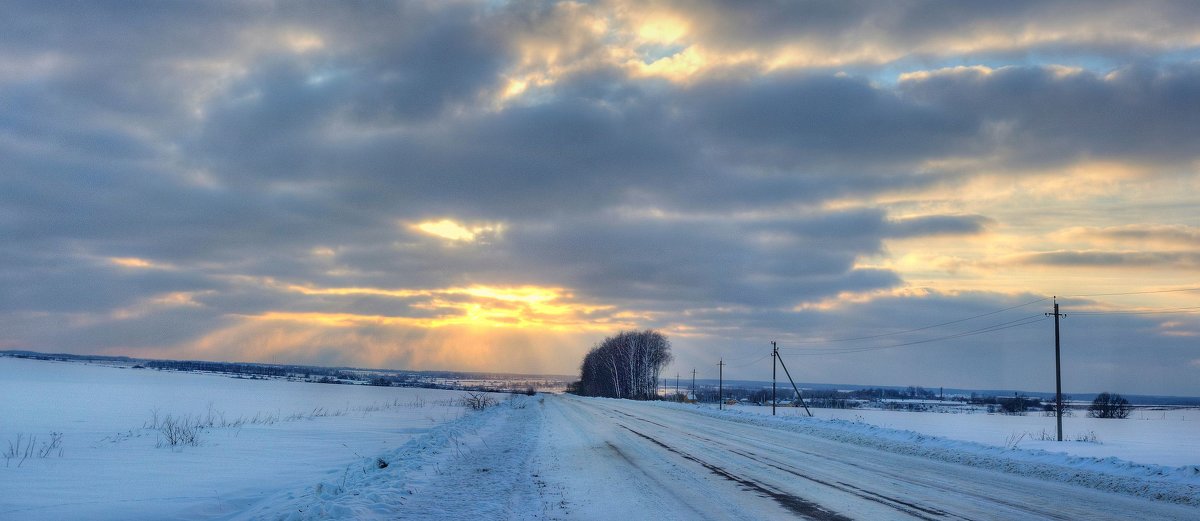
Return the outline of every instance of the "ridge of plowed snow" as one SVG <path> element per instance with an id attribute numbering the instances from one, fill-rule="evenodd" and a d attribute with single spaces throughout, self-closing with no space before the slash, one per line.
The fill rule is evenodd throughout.
<path id="1" fill-rule="evenodd" d="M 529 476 L 528 456 L 542 417 L 535 410 L 539 403 L 530 397 L 515 397 L 508 401 L 439 426 L 393 450 L 367 457 L 305 490 L 282 492 L 230 520 L 269 520 L 452 519 L 504 519 L 516 516 L 526 519 L 541 508 L 536 486 Z M 387 468 L 378 468 L 376 457 L 387 462 Z"/>
<path id="2" fill-rule="evenodd" d="M 990 468 L 1014 474 L 1061 482 L 1066 482 L 1101 490 L 1200 507 L 1200 466 L 1191 465 L 1176 467 L 1134 463 L 1114 458 L 1093 458 L 1074 456 L 1042 450 L 1012 449 L 964 441 L 950 440 L 912 431 L 886 428 L 857 422 L 792 416 L 767 416 L 734 410 L 714 410 L 705 406 L 653 401 L 653 406 L 672 408 L 734 422 L 779 428 L 863 446 L 978 467 Z"/>

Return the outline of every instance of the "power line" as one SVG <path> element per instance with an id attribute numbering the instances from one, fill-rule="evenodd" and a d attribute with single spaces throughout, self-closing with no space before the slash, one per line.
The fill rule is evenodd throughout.
<path id="1" fill-rule="evenodd" d="M 963 336 L 974 334 L 989 332 L 993 330 L 1007 329 L 1011 324 L 1022 325 L 1025 323 L 1031 323 L 1042 316 L 1042 314 L 1031 314 L 1014 320 L 993 324 L 976 329 L 954 333 L 948 335 L 881 346 L 836 347 L 832 347 L 811 349 L 789 348 L 779 348 L 781 349 L 810 351 L 821 350 L 829 352 L 854 352 L 858 350 L 869 350 L 884 347 L 894 347 L 925 343 L 941 340 L 957 338 Z M 1021 324 L 1014 324 L 1020 322 Z"/>
<path id="2" fill-rule="evenodd" d="M 1041 321 L 1047 318 L 1043 315 L 1039 314 L 1024 317 L 1011 321 L 1000 323 L 977 329 L 944 336 L 889 345 L 842 348 L 829 348 L 821 350 L 805 350 L 801 352 L 786 353 L 786 356 L 814 356 L 834 354 L 844 354 L 871 351 L 916 345 L 971 336 L 1018 327 Z"/>
<path id="3" fill-rule="evenodd" d="M 1101 293 L 1089 294 L 1063 295 L 1065 297 L 1086 297 L 1109 296 L 1137 295 L 1162 293 L 1179 292 L 1200 291 L 1200 287 L 1194 287 L 1190 288 L 1184 288 L 1161 290 L 1140 291 L 1134 292 Z"/>
<path id="4" fill-rule="evenodd" d="M 1139 315 L 1162 314 L 1187 314 L 1200 312 L 1200 306 L 1194 306 L 1192 307 L 1170 308 L 1154 309 L 1132 310 L 1091 311 L 1083 311 L 1073 312 L 1071 316 L 1089 316 L 1112 315 Z"/>
<path id="5" fill-rule="evenodd" d="M 736 365 L 728 364 L 731 368 L 741 368 L 753 365 L 767 358 L 768 357 L 773 356 L 769 353 L 754 360 L 744 364 L 740 364 Z"/>
<path id="6" fill-rule="evenodd" d="M 969 317 L 902 331 L 857 337 L 823 340 L 795 341 L 798 343 L 817 344 L 822 343 L 843 342 L 872 339 L 905 334 L 963 322 L 997 314 L 1019 308 L 1042 302 L 1051 298 L 1045 297 L 1035 300 L 1017 305 Z"/>
<path id="7" fill-rule="evenodd" d="M 740 356 L 734 357 L 730 359 L 735 362 L 741 362 L 753 358 L 757 355 L 751 351 Z M 762 359 L 764 357 L 758 357 L 755 361 Z"/>
<path id="8" fill-rule="evenodd" d="M 795 340 L 796 344 L 821 344 L 847 342 L 874 339 L 907 334 L 955 324 L 990 316 L 1050 300 L 1050 297 L 1043 297 L 1032 301 L 968 317 L 906 330 L 864 336 L 819 340 Z M 1072 315 L 1113 315 L 1122 314 L 1135 315 L 1189 313 L 1200 312 L 1200 307 L 1187 307 L 1156 310 L 1126 310 L 1116 311 L 1076 312 Z M 1064 297 L 1086 297 L 1132 295 L 1200 291 L 1200 287 L 1130 292 L 1103 293 L 1068 295 Z M 947 339 L 958 338 L 961 334 L 955 334 L 944 337 L 885 346 L 876 346 L 868 348 L 853 348 L 846 350 L 831 348 L 822 352 L 855 352 L 866 350 L 898 347 Z M 763 356 L 748 363 L 736 367 L 743 367 L 756 363 L 767 357 Z M 972 334 L 990 332 L 987 328 L 967 333 Z M 807 350 L 806 354 L 819 354 Z M 794 348 L 779 348 L 785 350 L 798 349 Z M 1025 324 L 1014 324 L 1013 328 Z"/>

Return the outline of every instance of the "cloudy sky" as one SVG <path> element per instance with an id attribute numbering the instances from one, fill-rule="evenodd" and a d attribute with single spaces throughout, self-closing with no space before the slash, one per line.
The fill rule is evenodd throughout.
<path id="1" fill-rule="evenodd" d="M 811 382 L 1053 390 L 1053 295 L 1061 305 L 1065 391 L 1200 395 L 1200 250 L 1200 3 L 1191 2 L 575 2 L 430 0 L 407 2 L 5 2 L 0 20 L 0 348 L 178 358 L 569 374 L 594 342 L 625 328 L 659 328 L 671 338 L 677 361 L 668 371 L 712 377 L 724 357 L 727 378 L 770 379 L 770 341 L 777 340 L 794 377 Z"/>

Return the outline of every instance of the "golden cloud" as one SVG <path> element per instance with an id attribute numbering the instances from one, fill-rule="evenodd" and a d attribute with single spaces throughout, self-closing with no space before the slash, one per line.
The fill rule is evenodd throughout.
<path id="1" fill-rule="evenodd" d="M 107 262 L 111 264 L 122 268 L 137 269 L 158 269 L 160 270 L 171 269 L 174 267 L 165 263 L 159 263 L 151 260 L 135 257 L 107 257 Z"/>
<path id="2" fill-rule="evenodd" d="M 431 313 L 420 316 L 390 316 L 344 312 L 297 312 L 275 311 L 243 317 L 250 320 L 294 322 L 320 324 L 328 327 L 403 326 L 419 328 L 440 328 L 450 326 L 464 326 L 511 329 L 537 329 L 551 331 L 601 331 L 621 327 L 635 327 L 629 321 L 612 313 L 616 306 L 578 302 L 565 288 L 527 285 L 517 286 L 474 285 L 470 286 L 426 289 L 405 289 L 354 287 L 318 287 L 262 281 L 266 285 L 279 290 L 307 295 L 349 296 L 362 295 L 411 300 L 410 307 Z"/>
<path id="3" fill-rule="evenodd" d="M 450 219 L 442 219 L 434 221 L 425 221 L 410 225 L 411 228 L 421 233 L 452 241 L 463 242 L 475 242 L 486 236 L 493 236 L 501 234 L 504 229 L 503 223 L 482 223 L 471 225 L 466 225 Z"/>

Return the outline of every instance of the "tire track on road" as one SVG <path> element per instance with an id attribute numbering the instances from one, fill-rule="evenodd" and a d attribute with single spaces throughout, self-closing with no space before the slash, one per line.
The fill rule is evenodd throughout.
<path id="1" fill-rule="evenodd" d="M 827 509 L 819 504 L 779 490 L 759 482 L 750 479 L 737 476 L 722 468 L 666 444 L 655 438 L 633 429 L 623 424 L 617 424 L 630 432 L 651 442 L 672 453 L 703 466 L 711 472 L 726 479 L 737 483 L 765 497 L 769 497 L 788 510 L 806 519 L 817 521 L 853 521 L 852 519 Z"/>
<path id="2" fill-rule="evenodd" d="M 925 507 L 909 502 L 874 492 L 843 482 L 831 482 L 810 476 L 780 462 L 774 462 L 767 459 L 729 446 L 722 442 L 684 431 L 647 419 L 638 417 L 620 410 L 610 409 L 615 412 L 631 419 L 642 421 L 725 449 L 734 454 L 820 485 L 824 486 L 876 503 L 889 507 L 924 521 L 941 521 L 946 518 L 971 521 L 967 518 L 937 509 Z M 815 453 L 809 453 L 815 456 L 823 456 Z"/>
<path id="3" fill-rule="evenodd" d="M 968 520 L 972 518 L 931 507 L 927 507 L 876 492 L 841 481 L 831 482 L 809 476 L 788 463 L 761 455 L 749 453 L 723 441 L 706 437 L 617 409 L 605 407 L 605 410 L 623 417 L 656 426 L 669 431 L 698 440 L 791 475 L 852 495 L 861 499 L 884 505 L 924 521 L 942 521 L 946 519 Z M 914 476 L 878 468 L 867 468 L 855 463 L 835 458 L 827 454 L 804 450 L 794 447 L 786 447 L 791 451 L 811 457 L 833 462 L 921 486 L 940 489 L 940 485 L 915 478 Z M 991 495 L 985 495 L 957 489 L 954 494 L 969 495 L 984 503 L 992 503 L 1032 516 L 1063 521 L 1071 521 L 1073 517 L 1050 511 L 1032 509 L 1031 505 L 1008 500 Z M 771 448 L 758 440 L 742 440 L 757 446 Z M 616 421 L 622 418 L 609 414 Z"/>

